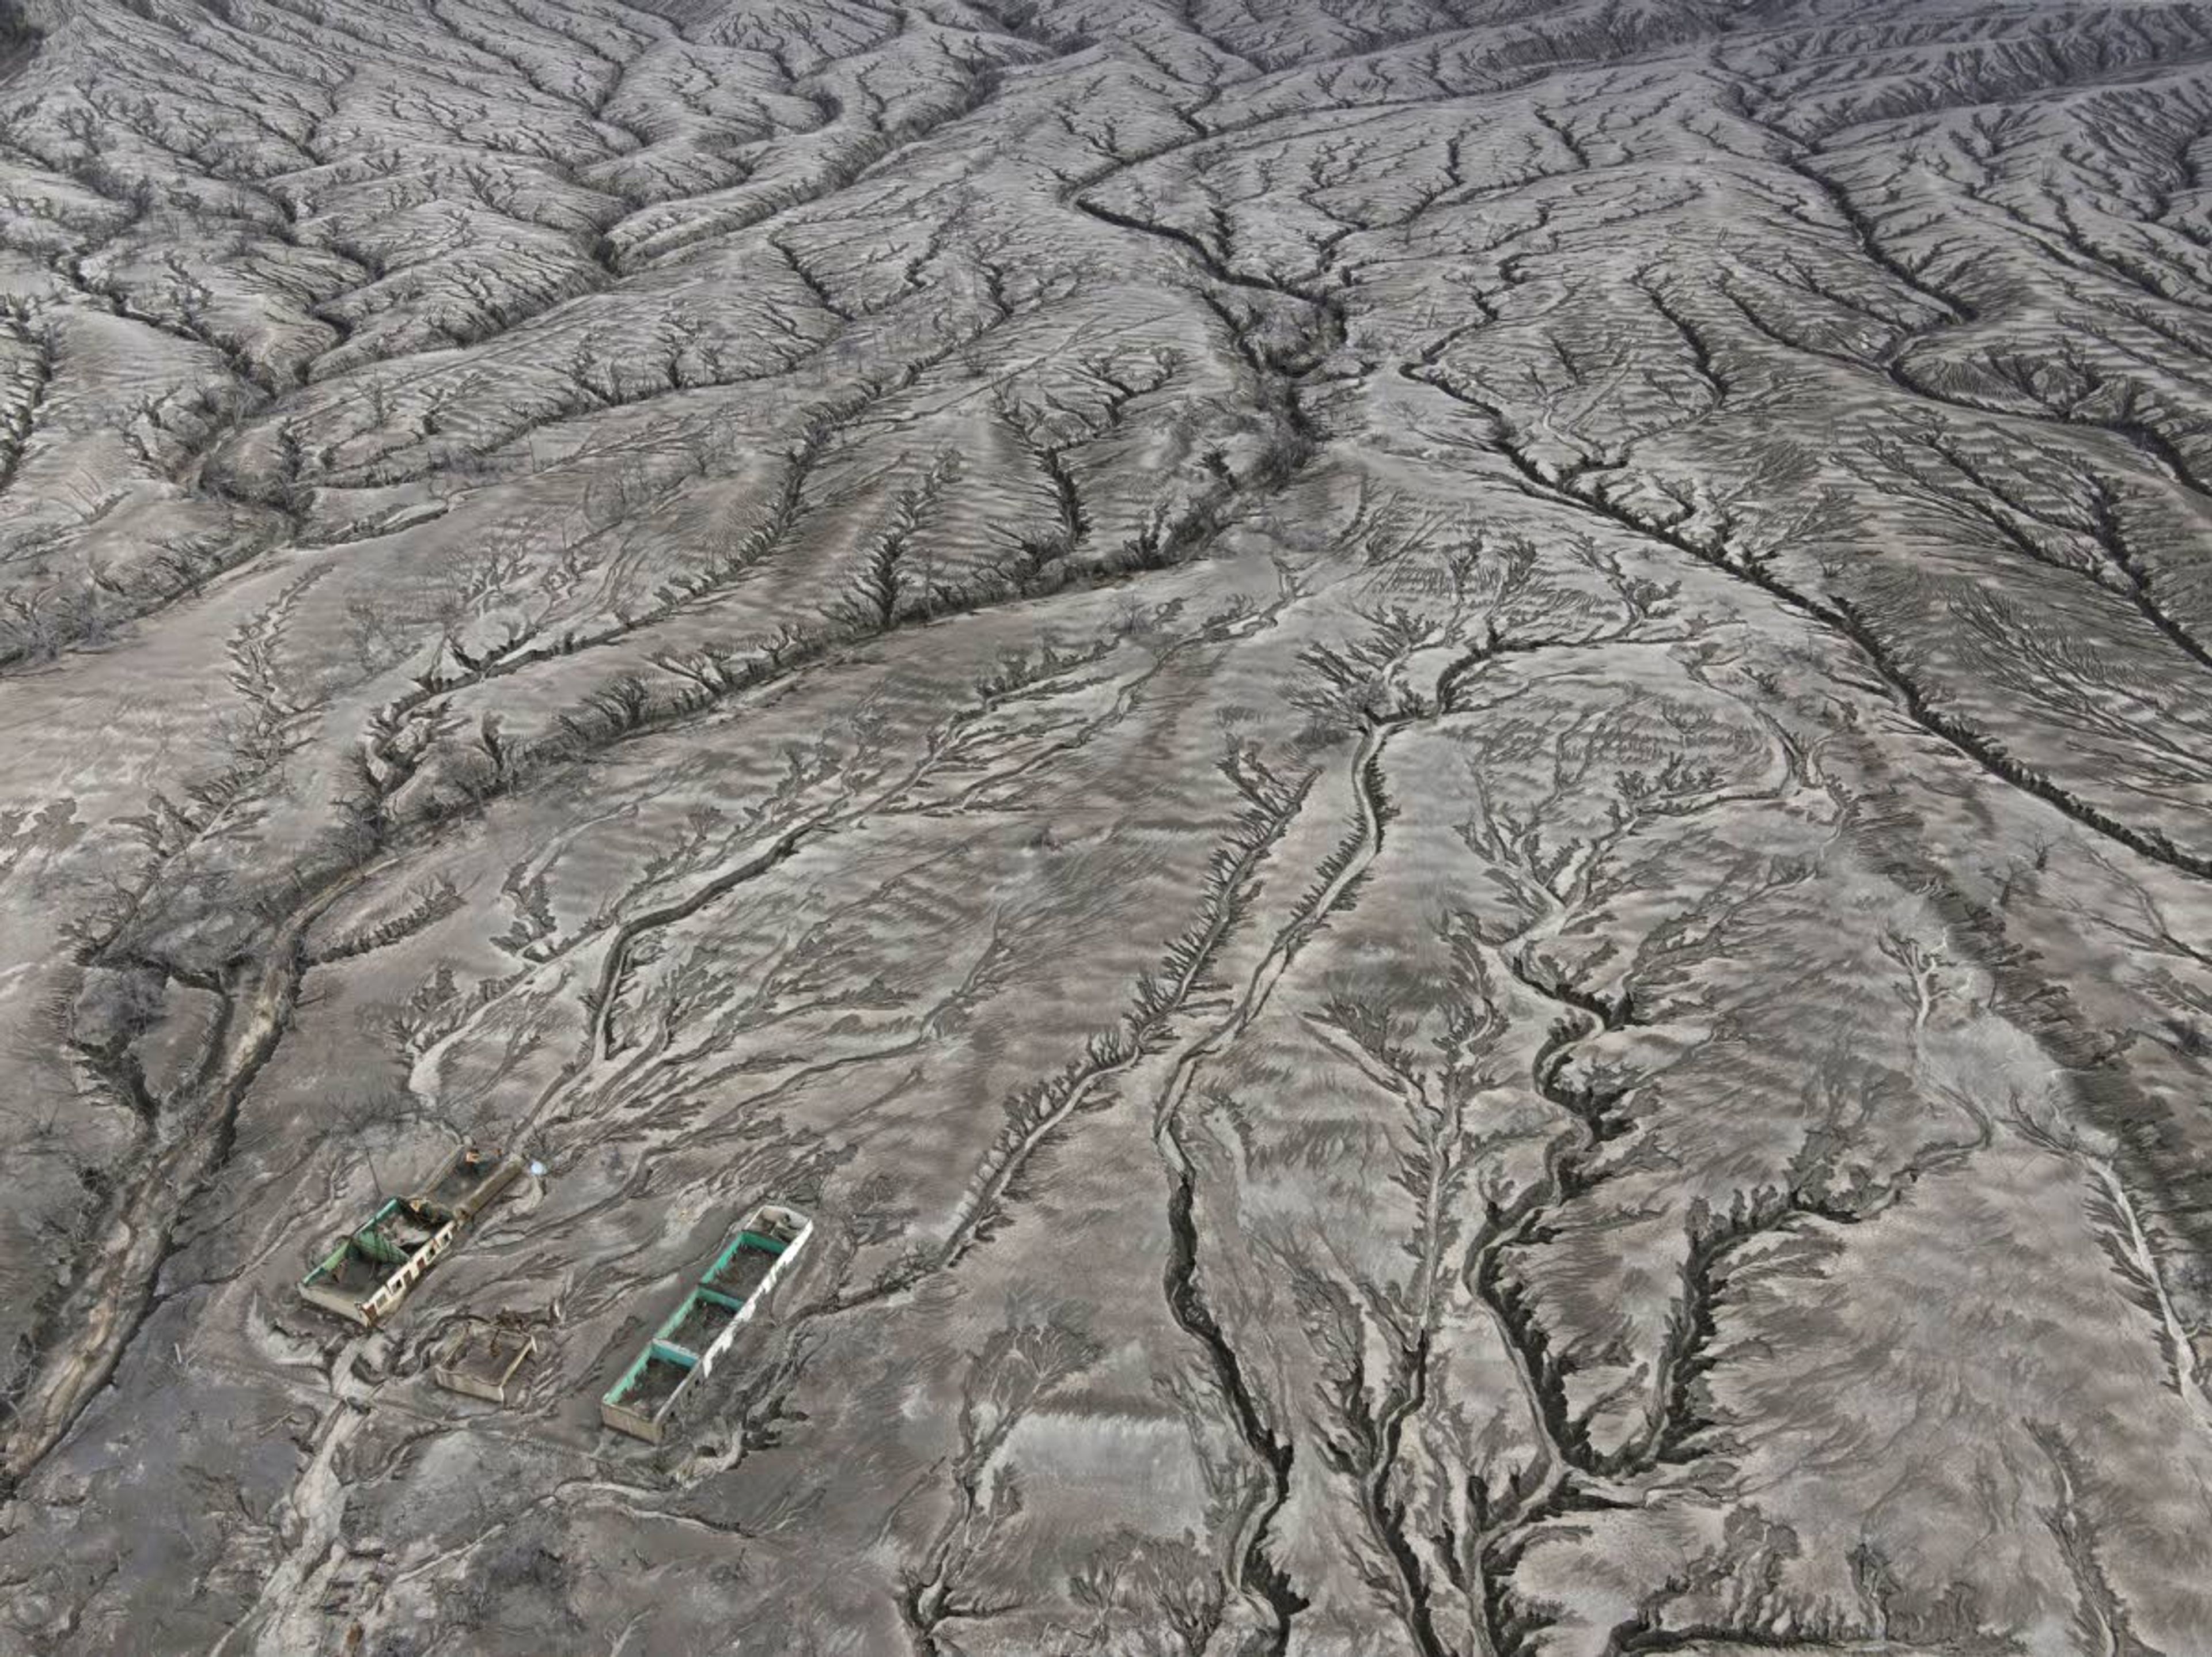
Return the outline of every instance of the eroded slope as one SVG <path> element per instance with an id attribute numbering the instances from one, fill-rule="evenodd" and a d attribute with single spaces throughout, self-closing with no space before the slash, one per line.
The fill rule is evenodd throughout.
<path id="1" fill-rule="evenodd" d="M 27 16 L 0 88 L 0 680 L 6 1096 L 4 1640 L 27 1651 L 696 1652 L 744 1636 L 785 1652 L 2165 1654 L 2212 1649 L 2211 1138 L 2203 1115 L 2212 869 L 2210 13 L 2195 5 L 1245 4 L 169 3 L 70 0 Z M 775 1196 L 820 1214 L 819 1255 L 664 1451 L 603 1436 L 590 1399 L 739 1210 Z M 550 1163 L 380 1336 L 349 1339 L 292 1298 L 307 1250 L 471 1130 Z M 509 1306 L 535 1320 L 547 1354 L 514 1411 L 477 1412 L 424 1372 L 454 1318 Z"/>

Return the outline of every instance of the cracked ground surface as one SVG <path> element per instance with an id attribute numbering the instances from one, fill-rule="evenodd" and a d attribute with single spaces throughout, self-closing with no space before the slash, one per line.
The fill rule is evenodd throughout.
<path id="1" fill-rule="evenodd" d="M 2203 1657 L 2212 1618 L 2212 7 L 1838 0 L 27 0 L 0 32 L 0 1651 L 965 1655 Z M 818 1217 L 809 1257 L 659 1448 L 603 1434 L 592 1401 L 745 1208 L 773 1199 Z M 380 1332 L 349 1331 L 297 1302 L 308 1257 L 469 1132 L 544 1160 Z M 505 1308 L 541 1345 L 504 1411 L 432 1386 L 441 1342 Z"/>

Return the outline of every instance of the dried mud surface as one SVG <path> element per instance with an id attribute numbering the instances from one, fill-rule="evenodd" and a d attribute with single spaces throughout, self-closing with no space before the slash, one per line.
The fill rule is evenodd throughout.
<path id="1" fill-rule="evenodd" d="M 2193 1657 L 2212 1651 L 2212 7 L 1853 0 L 27 0 L 0 21 L 0 1652 L 889 1654 Z M 380 1333 L 349 1330 L 298 1302 L 307 1263 L 468 1132 L 543 1158 Z M 594 1399 L 759 1201 L 808 1209 L 817 1235 L 659 1448 L 603 1432 Z M 540 1340 L 505 1411 L 438 1390 L 428 1369 L 463 1320 L 506 1309 Z"/>

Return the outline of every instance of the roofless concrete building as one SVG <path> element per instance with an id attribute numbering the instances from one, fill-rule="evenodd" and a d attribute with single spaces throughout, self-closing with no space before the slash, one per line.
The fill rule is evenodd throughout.
<path id="1" fill-rule="evenodd" d="M 519 1161 L 495 1150 L 464 1142 L 418 1193 L 388 1199 L 367 1223 L 343 1238 L 301 1281 L 301 1294 L 307 1302 L 366 1327 L 374 1327 L 395 1311 L 432 1266 L 453 1247 L 461 1235 L 520 1171 Z"/>
<path id="2" fill-rule="evenodd" d="M 683 1396 L 707 1376 L 811 1235 L 813 1223 L 805 1213 L 783 1206 L 764 1204 L 750 1212 L 698 1284 L 684 1296 L 600 1401 L 603 1423 L 648 1442 L 659 1443 Z"/>
<path id="3" fill-rule="evenodd" d="M 514 1403 L 520 1393 L 520 1373 L 539 1352 L 536 1335 L 505 1317 L 465 1325 L 448 1342 L 430 1373 L 440 1386 L 504 1406 Z"/>

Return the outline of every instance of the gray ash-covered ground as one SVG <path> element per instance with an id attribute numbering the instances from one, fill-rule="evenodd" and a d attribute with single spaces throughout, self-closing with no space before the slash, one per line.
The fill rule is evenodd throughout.
<path id="1" fill-rule="evenodd" d="M 2212 1622 L 2212 7 L 1756 0 L 25 0 L 0 28 L 0 1651 L 108 1653 L 1631 1657 L 1631 1654 L 2204 1657 Z M 602 1432 L 595 1399 L 760 1202 L 813 1213 L 815 1239 L 659 1448 Z M 380 1333 L 302 1307 L 301 1274 L 467 1133 L 541 1159 Z M 504 1411 L 437 1389 L 428 1369 L 462 1320 L 507 1309 L 540 1342 Z"/>

